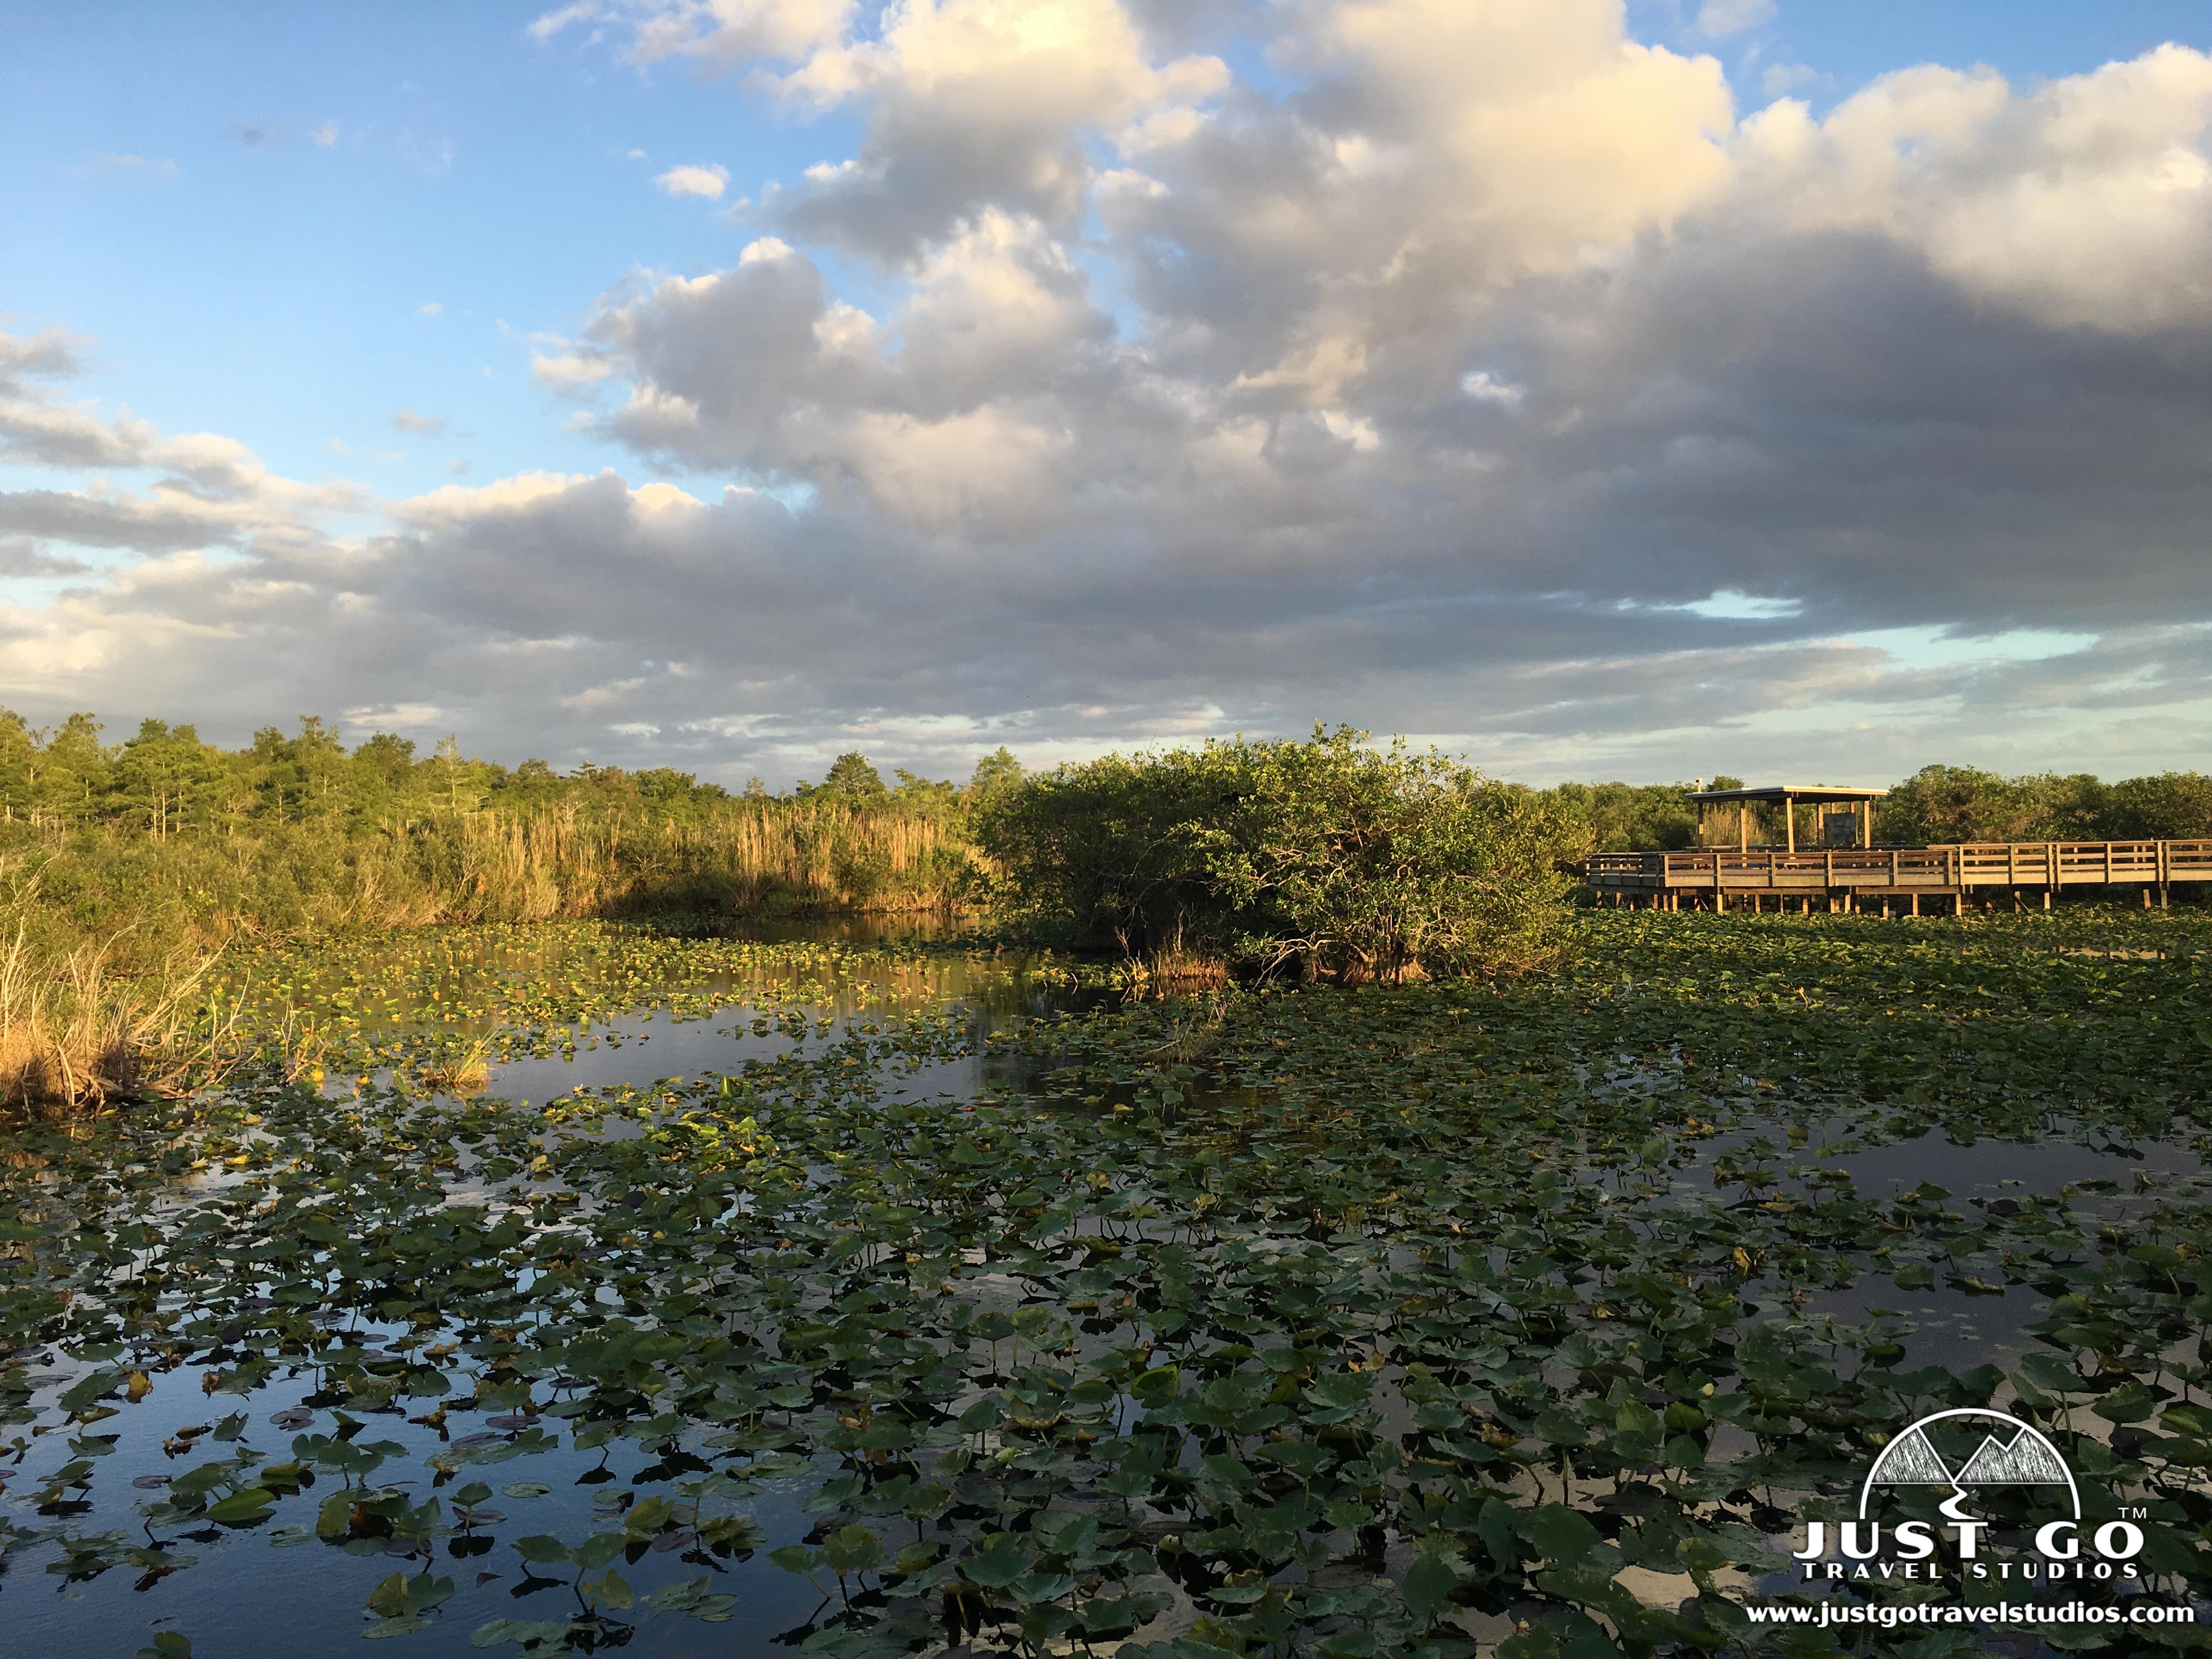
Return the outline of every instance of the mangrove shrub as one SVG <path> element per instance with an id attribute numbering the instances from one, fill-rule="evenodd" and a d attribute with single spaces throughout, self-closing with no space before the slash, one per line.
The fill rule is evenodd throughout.
<path id="1" fill-rule="evenodd" d="M 1561 834 L 1553 815 L 1530 794 L 1497 784 L 1433 751 L 1371 748 L 1364 732 L 1317 727 L 1310 741 L 1231 741 L 1069 765 L 987 798 L 975 806 L 975 837 L 992 863 L 1001 914 L 1089 945 L 1112 945 L 1133 955 L 1207 958 L 1268 971 L 1293 967 L 1310 976 L 1358 981 L 1522 969 L 1551 962 L 1559 949 L 1566 879 L 1556 868 Z"/>

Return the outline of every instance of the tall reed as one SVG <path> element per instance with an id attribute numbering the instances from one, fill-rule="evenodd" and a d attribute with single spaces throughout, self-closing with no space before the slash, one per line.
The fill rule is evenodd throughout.
<path id="1" fill-rule="evenodd" d="M 205 952 L 173 957 L 156 971 L 124 978 L 111 970 L 109 945 L 87 939 L 58 955 L 39 945 L 24 917 L 17 916 L 13 929 L 0 937 L 0 1114 L 75 1117 L 98 1111 L 118 1099 L 220 1068 L 221 1031 L 211 1011 L 201 1006 L 196 994 L 212 957 Z"/>
<path id="2" fill-rule="evenodd" d="M 82 1114 L 222 1062 L 217 1015 L 195 993 L 206 963 L 231 939 L 465 923 L 688 913 L 923 910 L 953 906 L 966 895 L 974 869 L 957 814 L 817 798 L 727 802 L 680 816 L 635 811 L 580 813 L 573 801 L 374 822 L 278 823 L 157 838 L 119 825 L 7 826 L 0 862 L 0 1110 Z"/>

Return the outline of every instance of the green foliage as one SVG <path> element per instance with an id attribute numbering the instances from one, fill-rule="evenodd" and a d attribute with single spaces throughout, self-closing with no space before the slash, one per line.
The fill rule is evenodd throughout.
<path id="1" fill-rule="evenodd" d="M 878 773 L 864 755 L 853 750 L 836 757 L 819 788 L 823 792 L 856 800 L 878 800 L 889 793 Z"/>
<path id="2" fill-rule="evenodd" d="M 2017 842 L 2204 838 L 2212 836 L 2212 779 L 2193 772 L 2134 778 L 2108 786 L 2093 775 L 2048 774 L 2007 777 L 1971 768 L 1930 765 L 1897 786 L 1876 810 L 1877 834 L 1885 842 L 1936 844 L 1976 841 Z"/>
<path id="3" fill-rule="evenodd" d="M 2104 826 L 2117 838 L 2194 839 L 2212 836 L 2212 778 L 2196 772 L 2164 774 L 2125 780 L 2111 787 Z"/>
<path id="4" fill-rule="evenodd" d="M 1365 735 L 1341 726 L 1304 742 L 1233 741 L 1073 765 L 981 796 L 975 807 L 976 839 L 1000 873 L 995 896 L 1011 917 L 1132 951 L 1226 957 L 1268 969 L 1295 963 L 1310 976 L 1395 981 L 1417 969 L 1432 974 L 1526 969 L 1554 958 L 1561 928 L 1559 825 L 1524 793 L 1498 787 L 1436 754 L 1369 748 Z"/>
<path id="5" fill-rule="evenodd" d="M 988 794 L 1018 785 L 1026 776 L 1022 764 L 1008 748 L 1003 745 L 978 760 L 971 777 L 969 787 L 978 794 Z"/>
<path id="6" fill-rule="evenodd" d="M 1534 793 L 1563 825 L 1571 826 L 1574 857 L 1596 852 L 1680 849 L 1692 845 L 1695 836 L 1696 812 L 1686 799 L 1690 784 L 1642 785 L 1568 782 Z M 1732 787 L 1716 780 L 1713 787 Z"/>

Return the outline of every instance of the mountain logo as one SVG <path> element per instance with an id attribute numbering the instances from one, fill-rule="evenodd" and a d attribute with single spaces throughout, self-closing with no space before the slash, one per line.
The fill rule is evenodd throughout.
<path id="1" fill-rule="evenodd" d="M 1954 1495 L 1940 1504 L 1944 1513 L 1955 1520 L 1966 1518 L 1957 1512 L 1974 1487 L 2064 1486 L 2075 1522 L 2081 1517 L 2080 1494 L 2074 1476 L 2055 1445 L 2036 1427 L 1990 1408 L 1960 1408 L 1936 1412 L 1917 1420 L 1883 1447 L 1862 1486 L 1857 1512 L 1863 1521 L 1878 1490 L 1908 1486 L 1952 1487 Z M 1974 1450 L 1954 1469 L 1948 1464 L 1925 1432 L 1931 1425 L 1948 1421 L 1980 1421 L 1990 1425 Z"/>
<path id="2" fill-rule="evenodd" d="M 2138 1579 L 2146 1539 L 2140 1509 L 2096 1525 L 2087 1540 L 2081 1492 L 2069 1465 L 2050 1437 L 2033 1425 L 1992 1408 L 1972 1407 L 1936 1411 L 1912 1422 L 1882 1447 L 1861 1486 L 1856 1520 L 1808 1520 L 1804 1547 L 1791 1551 L 1807 1582 L 1934 1582 L 1956 1572 L 1963 1580 L 2032 1583 Z M 2063 1489 L 2068 1516 L 2034 1525 L 2032 1555 L 2024 1553 L 2006 1524 L 1972 1512 L 1975 1496 L 1999 1488 Z M 1935 1504 L 1942 1518 L 1875 1519 L 1884 1498 L 1912 1488 L 1948 1490 Z M 1930 1430 L 1937 1427 L 1958 1461 L 1948 1459 Z"/>

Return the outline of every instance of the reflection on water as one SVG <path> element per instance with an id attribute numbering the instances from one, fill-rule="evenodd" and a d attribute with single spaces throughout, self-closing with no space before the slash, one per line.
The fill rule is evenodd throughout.
<path id="1" fill-rule="evenodd" d="M 1845 1175 L 1857 1200 L 1879 1205 L 1927 1187 L 1942 1189 L 1944 1207 L 1965 1216 L 2014 1213 L 2025 1200 L 2063 1198 L 2077 1216 L 2124 1226 L 2163 1200 L 2212 1195 L 2212 1175 L 2199 1152 L 2172 1141 L 2116 1142 L 2100 1135 L 2015 1141 L 1984 1139 L 1965 1145 L 1932 1131 L 1908 1139 L 1869 1146 L 1843 1135 L 1829 1144 L 1776 1150 L 1771 1190 L 1802 1200 L 1818 1200 L 1817 1181 Z M 1776 1312 L 1861 1328 L 1886 1318 L 1906 1352 L 1896 1370 L 1936 1365 L 1957 1372 L 1988 1364 L 2011 1370 L 2022 1354 L 2040 1346 L 2023 1330 L 2043 1316 L 2046 1301 L 2033 1287 L 2018 1283 L 1969 1291 L 1939 1274 L 1930 1285 L 1902 1289 L 1886 1273 L 1867 1273 L 1850 1285 L 1823 1287 L 1794 1307 L 1777 1304 Z M 1680 1201 L 1710 1201 L 1715 1162 L 1762 1137 L 1747 1128 L 1705 1141 L 1674 1186 Z"/>

